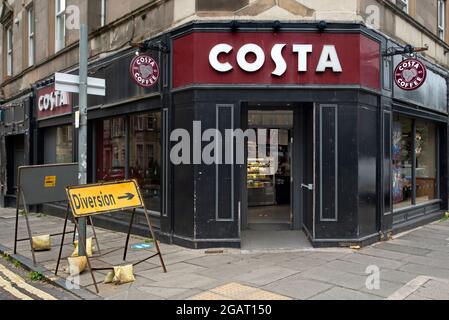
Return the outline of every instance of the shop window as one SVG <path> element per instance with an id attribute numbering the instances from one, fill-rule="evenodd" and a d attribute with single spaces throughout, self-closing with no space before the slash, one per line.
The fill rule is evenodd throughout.
<path id="1" fill-rule="evenodd" d="M 97 181 L 101 182 L 105 181 L 122 180 L 126 178 L 125 171 L 126 138 L 125 136 L 124 123 L 125 119 L 121 117 L 122 118 L 114 118 L 101 121 L 98 126 L 97 157 Z"/>
<path id="2" fill-rule="evenodd" d="M 56 163 L 71 163 L 73 158 L 72 151 L 73 133 L 73 129 L 71 125 L 67 126 L 59 127 L 57 128 L 56 147 Z"/>
<path id="3" fill-rule="evenodd" d="M 394 209 L 398 209 L 412 205 L 413 180 L 412 178 L 413 156 L 413 124 L 412 119 L 399 117 L 395 117 L 393 128 L 393 196 Z"/>
<path id="4" fill-rule="evenodd" d="M 436 125 L 430 122 L 408 118 L 396 115 L 394 118 L 393 131 L 393 152 L 392 156 L 393 166 L 393 199 L 394 209 L 396 210 L 418 204 L 422 204 L 437 199 L 437 129 Z"/>
<path id="5" fill-rule="evenodd" d="M 97 125 L 97 182 L 116 180 L 135 179 L 139 183 L 145 203 L 148 209 L 154 212 L 161 212 L 161 159 L 162 155 L 161 136 L 161 123 L 160 112 L 150 112 L 143 114 L 135 115 L 128 117 L 119 117 L 100 121 Z M 129 120 L 129 132 L 127 137 L 126 133 L 126 124 Z"/>
<path id="6" fill-rule="evenodd" d="M 130 116 L 130 127 L 134 129 L 130 132 L 129 143 L 129 154 L 130 158 L 129 165 L 129 177 L 137 180 L 141 188 L 143 198 L 148 209 L 155 212 L 161 212 L 161 159 L 162 155 L 161 136 L 161 125 L 160 112 L 154 112 L 141 115 Z"/>
<path id="7" fill-rule="evenodd" d="M 436 160 L 437 162 L 436 149 L 436 126 L 433 124 L 425 121 L 417 120 L 416 123 L 416 181 L 416 203 L 418 204 L 427 202 L 437 198 L 437 167 Z"/>

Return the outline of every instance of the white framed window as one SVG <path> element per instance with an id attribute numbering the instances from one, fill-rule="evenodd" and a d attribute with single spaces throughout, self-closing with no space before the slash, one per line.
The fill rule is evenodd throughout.
<path id="1" fill-rule="evenodd" d="M 106 0 L 101 0 L 101 14 L 100 18 L 101 20 L 100 24 L 101 22 L 101 27 L 105 26 L 106 24 Z"/>
<path id="2" fill-rule="evenodd" d="M 7 62 L 6 60 L 7 66 L 7 76 L 12 76 L 13 74 L 13 34 L 12 25 L 10 25 L 6 27 L 6 31 L 7 53 Z"/>
<path id="3" fill-rule="evenodd" d="M 34 65 L 35 61 L 35 30 L 34 11 L 33 6 L 30 6 L 27 10 L 28 32 L 27 36 L 28 44 L 28 66 L 30 66 Z"/>
<path id="4" fill-rule="evenodd" d="M 408 0 L 396 0 L 396 5 L 403 11 L 408 14 L 409 12 L 409 4 Z"/>
<path id="5" fill-rule="evenodd" d="M 55 37 L 56 35 L 55 48 L 56 52 L 64 48 L 65 46 L 65 37 L 66 33 L 65 26 L 66 19 L 65 15 L 66 7 L 66 0 L 56 0 L 56 20 Z"/>
<path id="6" fill-rule="evenodd" d="M 446 1 L 444 0 L 438 0 L 438 37 L 443 40 L 445 39 L 445 33 L 446 15 Z"/>

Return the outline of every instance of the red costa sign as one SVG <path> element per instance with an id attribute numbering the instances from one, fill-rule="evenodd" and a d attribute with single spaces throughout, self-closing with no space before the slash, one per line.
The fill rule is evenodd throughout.
<path id="1" fill-rule="evenodd" d="M 149 88 L 155 85 L 159 79 L 160 75 L 159 67 L 157 63 L 151 56 L 147 55 L 139 55 L 134 58 L 131 63 L 130 68 L 130 73 L 133 80 L 140 86 L 145 88 Z"/>
<path id="2" fill-rule="evenodd" d="M 371 89 L 380 90 L 380 43 L 362 34 L 350 33 L 287 32 L 283 33 L 263 32 L 203 32 L 197 31 L 175 39 L 173 46 L 173 87 L 178 88 L 193 85 L 237 85 L 241 84 L 252 85 L 357 85 Z"/>
<path id="3" fill-rule="evenodd" d="M 66 92 L 55 91 L 53 85 L 37 90 L 37 118 L 42 119 L 61 115 L 70 114 L 72 111 L 72 103 L 71 94 Z"/>
<path id="4" fill-rule="evenodd" d="M 427 71 L 425 65 L 420 61 L 416 59 L 412 58 L 403 61 L 397 66 L 394 72 L 394 77 L 396 85 L 401 89 L 409 91 L 417 89 L 423 85 L 426 79 L 427 75 Z"/>

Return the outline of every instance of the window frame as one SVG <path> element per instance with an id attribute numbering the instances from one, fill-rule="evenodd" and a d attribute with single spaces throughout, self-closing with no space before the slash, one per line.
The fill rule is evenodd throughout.
<path id="1" fill-rule="evenodd" d="M 27 16 L 27 34 L 28 56 L 28 66 L 30 67 L 34 65 L 35 63 L 35 21 L 34 16 L 35 18 L 34 7 L 32 3 L 26 10 Z"/>
<path id="2" fill-rule="evenodd" d="M 6 46 L 6 76 L 9 77 L 13 76 L 14 69 L 13 66 L 13 61 L 14 59 L 13 54 L 14 50 L 13 35 L 13 27 L 12 23 L 10 23 L 5 26 Z"/>
<path id="3" fill-rule="evenodd" d="M 104 27 L 106 24 L 106 0 L 101 0 L 100 17 L 100 27 Z"/>
<path id="4" fill-rule="evenodd" d="M 395 3 L 397 7 L 399 7 L 400 10 L 408 14 L 409 14 L 409 1 L 407 0 L 396 0 Z"/>
<path id="5" fill-rule="evenodd" d="M 445 40 L 445 36 L 446 34 L 445 30 L 446 26 L 446 0 L 438 0 L 437 5 L 437 34 L 440 39 Z"/>
<path id="6" fill-rule="evenodd" d="M 66 0 L 56 0 L 55 3 L 55 52 L 57 52 L 65 48 L 66 32 L 65 24 L 66 22 L 66 10 L 67 6 Z M 61 19 L 63 22 L 63 26 L 62 30 L 59 29 Z"/>

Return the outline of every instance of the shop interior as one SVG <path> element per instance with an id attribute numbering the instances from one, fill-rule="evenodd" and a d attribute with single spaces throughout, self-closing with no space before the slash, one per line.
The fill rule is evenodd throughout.
<path id="1" fill-rule="evenodd" d="M 271 111 L 249 110 L 248 115 L 248 121 L 249 129 L 253 129 L 256 134 L 255 140 L 248 142 L 247 180 L 248 200 L 248 229 L 257 230 L 261 228 L 283 230 L 290 230 L 292 223 L 291 178 L 292 158 L 292 146 L 291 142 L 293 122 L 293 111 Z"/>

